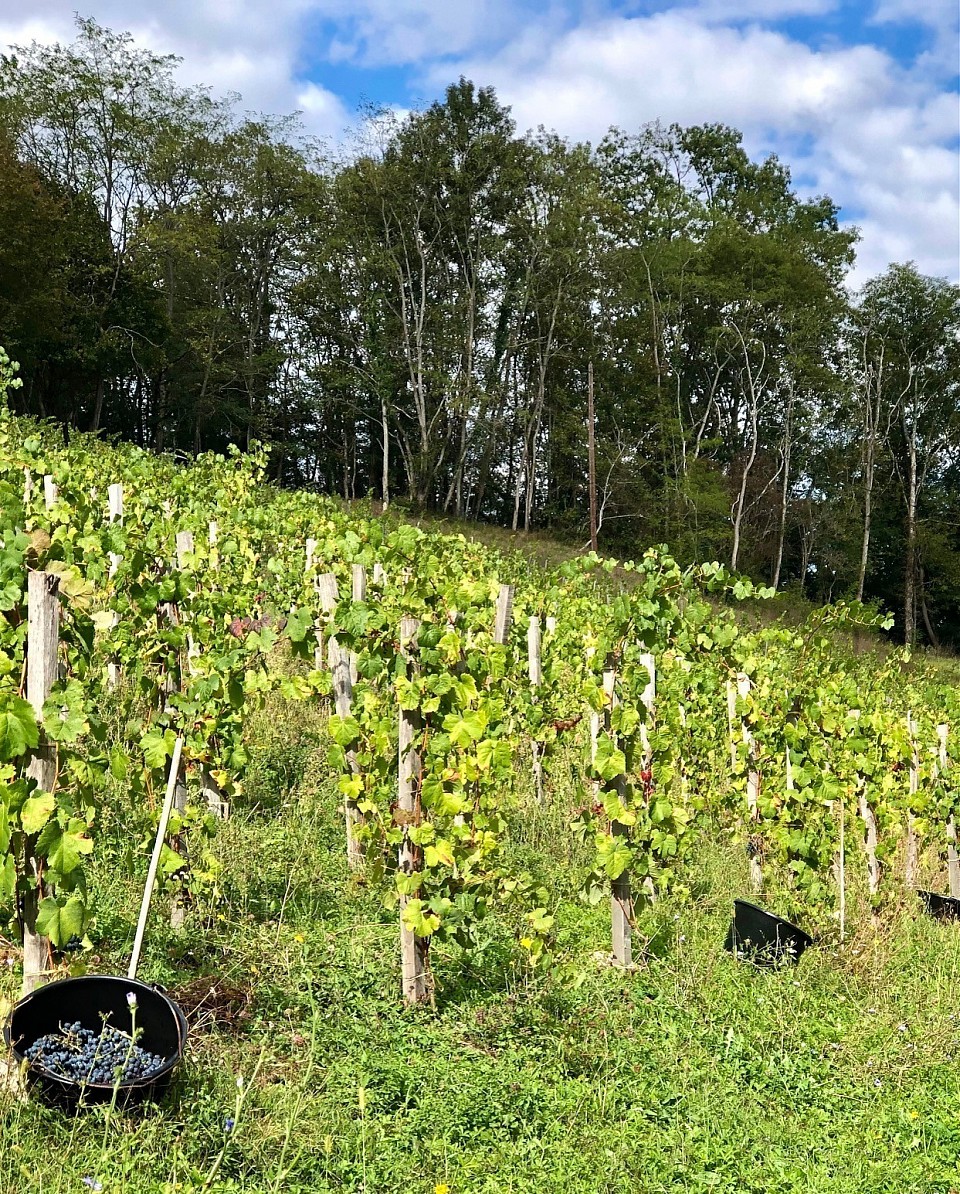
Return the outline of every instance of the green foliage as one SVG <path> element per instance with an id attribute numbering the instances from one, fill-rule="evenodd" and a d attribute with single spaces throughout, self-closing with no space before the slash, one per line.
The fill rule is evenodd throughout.
<path id="1" fill-rule="evenodd" d="M 436 945 L 437 1009 L 412 1013 L 398 1004 L 394 922 L 381 915 L 376 893 L 360 886 L 345 896 L 339 801 L 319 759 L 277 814 L 235 817 L 221 832 L 225 888 L 211 915 L 177 937 L 152 927 L 144 957 L 144 976 L 183 1000 L 216 982 L 223 994 L 201 1011 L 173 1091 L 153 1115 L 91 1110 L 79 1121 L 0 1092 L 0 1189 L 14 1191 L 40 1183 L 53 1194 L 85 1190 L 84 1177 L 132 1194 L 172 1194 L 172 1190 L 322 1194 L 354 1188 L 488 1194 L 533 1189 L 549 1194 L 672 1194 L 683 1189 L 743 1194 L 842 1194 L 861 1189 L 893 1194 L 948 1194 L 955 1187 L 958 1150 L 955 999 L 960 957 L 955 933 L 906 911 L 876 935 L 868 927 L 842 951 L 824 942 L 798 965 L 773 974 L 736 963 L 722 948 L 732 897 L 742 891 L 743 860 L 725 844 L 706 847 L 697 857 L 698 903 L 665 900 L 642 920 L 652 951 L 637 974 L 626 976 L 593 960 L 606 944 L 606 914 L 579 907 L 574 900 L 577 879 L 561 833 L 550 832 L 540 849 L 541 879 L 555 905 L 552 950 L 562 963 L 530 977 L 515 966 L 508 932 L 495 935 L 480 965 L 464 972 L 455 948 Z M 127 826 L 116 823 L 102 833 L 111 850 L 95 863 L 90 879 L 103 896 L 94 945 L 106 972 L 123 972 L 125 943 L 110 940 L 107 926 L 133 924 L 139 901 L 138 885 L 119 876 L 112 852 L 121 848 Z M 278 745 L 270 733 L 287 712 L 295 721 L 305 710 L 277 702 L 248 739 L 252 758 Z M 558 776 L 546 816 L 559 825 L 576 795 Z M 0 1002 L 17 997 L 15 977 L 0 971 Z M 510 834 L 517 849 L 531 818 Z"/>
<path id="2" fill-rule="evenodd" d="M 740 132 L 722 124 L 611 129 L 595 147 L 520 129 L 493 90 L 461 77 L 425 108 L 402 115 L 367 106 L 349 159 L 327 161 L 290 117 L 244 115 L 242 103 L 177 83 L 177 60 L 79 17 L 73 43 L 22 45 L 0 64 L 0 338 L 21 363 L 26 385 L 10 395 L 16 409 L 115 434 L 147 447 L 199 454 L 269 440 L 271 476 L 356 501 L 377 497 L 401 510 L 432 510 L 527 532 L 544 526 L 579 547 L 588 537 L 587 372 L 592 365 L 601 542 L 610 553 L 664 541 L 681 563 L 722 559 L 751 576 L 828 601 L 853 592 L 902 611 L 896 633 L 937 643 L 959 640 L 957 510 L 957 287 L 893 265 L 852 300 L 844 284 L 856 239 L 832 198 L 801 196 L 784 161 L 750 158 Z M 297 606 L 292 627 L 304 645 L 310 632 Z"/>
<path id="3" fill-rule="evenodd" d="M 526 776 L 536 747 L 547 800 L 559 767 L 572 767 L 581 802 L 568 818 L 587 851 L 577 856 L 577 885 L 591 903 L 604 899 L 611 881 L 629 875 L 637 902 L 691 890 L 690 862 L 704 837 L 720 829 L 759 852 L 767 878 L 813 916 L 830 915 L 837 895 L 831 869 L 842 829 L 850 850 L 863 800 L 878 818 L 883 877 L 877 905 L 894 898 L 897 843 L 909 823 L 921 844 L 940 850 L 956 803 L 951 738 L 942 764 L 936 727 L 956 702 L 950 686 L 899 653 L 853 660 L 837 647 L 842 637 L 889 625 L 887 618 L 854 601 L 825 608 L 798 626 L 748 630 L 732 615 L 736 604 L 772 593 L 714 563 L 684 569 L 663 547 L 624 563 L 590 554 L 546 570 L 467 540 L 346 512 L 336 502 L 266 486 L 264 453 L 203 456 L 190 466 L 79 435 L 52 447 L 36 424 L 4 414 L 0 427 L 0 485 L 7 496 L 0 562 L 0 760 L 6 780 L 0 829 L 2 904 L 14 930 L 31 881 L 28 854 L 41 862 L 45 897 L 69 912 L 47 920 L 57 932 L 80 907 L 85 927 L 94 908 L 87 878 L 109 794 L 121 785 L 145 845 L 177 735 L 183 736 L 187 783 L 198 799 L 174 825 L 163 861 L 163 884 L 200 906 L 223 887 L 208 799 L 277 810 L 312 744 L 296 731 L 267 757 L 251 755 L 245 727 L 276 700 L 330 709 L 330 659 L 345 653 L 354 678 L 350 713 L 329 716 L 327 758 L 365 854 L 364 881 L 419 937 L 464 950 L 482 950 L 493 921 L 505 920 L 530 962 L 553 966 L 556 909 L 529 864 L 514 867 L 506 849 L 512 827 L 530 813 Z M 61 674 L 38 722 L 23 695 L 27 573 L 36 567 L 59 577 L 62 615 Z M 396 809 L 399 711 L 417 721 L 414 810 Z M 27 773 L 31 754 L 42 747 L 56 756 L 57 780 L 50 793 L 37 791 Z M 500 584 L 514 585 L 513 625 L 506 643 L 493 642 L 494 607 Z M 525 629 L 533 616 L 543 631 L 542 684 L 530 687 Z M 104 489 L 114 478 L 125 486 L 124 518 L 110 522 Z M 317 577 L 332 572 L 341 596 L 332 611 L 321 607 Z M 740 674 L 752 681 L 727 722 L 727 687 Z M 355 565 L 368 576 L 363 600 L 349 598 Z M 59 497 L 48 509 L 38 477 L 55 476 Z M 400 645 L 402 618 L 420 623 L 414 643 Z M 750 776 L 758 776 L 755 807 L 745 806 Z M 597 718 L 595 752 L 584 731 Z"/>

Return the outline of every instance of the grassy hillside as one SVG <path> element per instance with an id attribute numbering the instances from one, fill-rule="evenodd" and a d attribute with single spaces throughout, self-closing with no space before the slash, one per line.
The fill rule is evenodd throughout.
<path id="1" fill-rule="evenodd" d="M 170 989 L 193 1027 L 178 1082 L 164 1105 L 132 1114 L 95 1110 L 71 1119 L 21 1097 L 16 1074 L 0 1070 L 0 1193 L 331 1192 L 441 1194 L 754 1191 L 949 1194 L 960 1189 L 955 991 L 960 970 L 960 929 L 925 919 L 910 885 L 945 887 L 946 826 L 960 818 L 960 709 L 947 665 L 935 674 L 835 612 L 805 624 L 786 599 L 741 605 L 738 624 L 717 606 L 750 595 L 750 587 L 702 568 L 696 584 L 654 551 L 634 569 L 559 568 L 571 551 L 549 541 L 432 522 L 456 538 L 346 514 L 333 502 L 260 485 L 257 459 L 201 460 L 191 467 L 80 437 L 48 449 L 33 424 L 0 423 L 2 658 L 0 834 L 18 856 L 46 836 L 45 877 L 78 916 L 57 929 L 56 971 L 125 972 L 169 754 L 181 734 L 195 801 L 188 868 L 171 852 L 168 882 L 191 902 L 183 929 L 170 929 L 170 887 L 156 896 L 141 975 Z M 54 566 L 66 584 L 59 682 L 40 714 L 62 767 L 41 794 L 19 775 L 42 726 L 21 698 L 28 581 Z M 734 898 L 749 892 L 747 846 L 762 865 L 766 902 L 818 936 L 797 967 L 770 973 L 737 961 L 722 949 Z M 408 1008 L 401 1001 L 397 906 L 402 896 L 428 926 L 435 1004 Z M 610 884 L 629 868 L 638 892 L 653 882 L 660 898 L 637 913 L 634 969 L 611 968 Z M 419 808 L 398 808 L 398 708 L 421 717 Z M 868 901 L 860 795 L 875 809 L 882 880 Z M 368 860 L 364 870 L 347 871 L 343 798 L 353 792 Z M 331 662 L 342 678 L 345 658 L 358 668 L 350 716 L 330 721 Z M 0 1020 L 20 993 L 19 950 L 0 939 Z M 234 809 L 229 822 L 203 826 L 203 768 Z M 545 625 L 543 682 L 530 686 L 528 616 Z M 515 583 L 513 630 L 494 644 L 494 610 L 506 580 Z M 125 520 L 110 520 L 103 483 L 116 476 L 126 485 Z M 399 627 L 411 613 L 422 619 L 415 663 L 404 656 Z M 840 932 L 834 859 L 845 841 L 845 935 Z M 320 579 L 334 573 L 342 596 L 334 611 L 320 607 Z M 543 801 L 534 795 L 530 764 L 535 743 L 548 773 Z M 369 570 L 368 599 L 351 600 L 355 564 Z M 410 842 L 423 849 L 415 875 L 394 861 Z M 657 694 L 649 721 L 644 699 L 655 649 Z M 793 627 L 750 631 L 783 609 Z M 907 877 L 905 840 L 914 842 L 921 870 Z M 742 671 L 754 686 L 728 704 Z M 954 726 L 941 760 L 938 725 Z M 41 476 L 60 486 L 49 504 Z M 600 721 L 591 752 L 589 712 Z"/>
<path id="2" fill-rule="evenodd" d="M 646 955 L 632 975 L 607 967 L 608 912 L 578 904 L 573 890 L 580 849 L 564 831 L 577 795 L 559 776 L 547 807 L 511 827 L 509 849 L 516 865 L 537 867 L 560 908 L 556 970 L 534 977 L 517 965 L 510 939 L 495 929 L 468 965 L 437 948 L 437 1008 L 405 1011 L 400 1002 L 395 919 L 361 882 L 349 881 L 343 856 L 340 800 L 327 773 L 323 718 L 303 708 L 275 704 L 247 730 L 252 757 L 244 809 L 223 828 L 220 896 L 194 911 L 183 934 L 170 933 L 160 900 L 148 939 L 143 976 L 168 987 L 192 1013 L 192 1032 L 180 1082 L 167 1105 L 130 1115 L 93 1110 L 73 1120 L 8 1093 L 0 1097 L 0 1191 L 64 1194 L 89 1188 L 127 1194 L 209 1191 L 451 1194 L 741 1192 L 943 1194 L 960 1188 L 960 1077 L 952 1060 L 960 1043 L 960 927 L 937 925 L 907 903 L 879 924 L 859 908 L 859 931 L 841 947 L 830 935 L 795 967 L 772 973 L 735 961 L 721 949 L 733 898 L 747 889 L 746 859 L 720 839 L 686 876 L 697 902 L 669 898 L 643 916 Z M 124 968 L 139 901 L 138 867 L 98 869 L 92 878 L 101 903 L 92 966 L 110 972 Z M 12 970 L 4 966 L 0 992 L 8 1001 L 17 995 Z M 125 826 L 105 828 L 121 853 Z"/>

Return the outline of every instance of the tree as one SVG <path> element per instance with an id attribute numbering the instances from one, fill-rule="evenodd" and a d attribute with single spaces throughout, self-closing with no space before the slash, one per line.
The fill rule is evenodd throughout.
<path id="1" fill-rule="evenodd" d="M 919 515 L 929 486 L 942 483 L 960 448 L 960 287 L 920 274 L 912 263 L 890 266 L 885 273 L 867 283 L 859 297 L 858 318 L 864 337 L 864 361 L 875 392 L 870 399 L 874 409 L 883 410 L 892 435 L 891 454 L 902 491 L 904 528 L 902 607 L 904 640 L 913 644 L 917 634 L 918 592 L 921 564 L 919 553 Z"/>

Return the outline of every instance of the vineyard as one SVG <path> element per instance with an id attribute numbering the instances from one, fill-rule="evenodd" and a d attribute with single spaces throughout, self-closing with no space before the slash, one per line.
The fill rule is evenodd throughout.
<path id="1" fill-rule="evenodd" d="M 858 604 L 823 608 L 799 625 L 752 626 L 737 610 L 773 596 L 714 564 L 683 569 L 661 548 L 622 563 L 590 555 L 547 570 L 524 558 L 265 484 L 260 452 L 180 461 L 0 414 L 0 764 L 0 899 L 9 964 L 0 993 L 12 999 L 55 976 L 124 965 L 169 763 L 180 738 L 184 757 L 144 959 L 155 980 L 209 993 L 198 1005 L 201 1024 L 173 1110 L 136 1129 L 151 1161 L 135 1185 L 138 1152 L 108 1116 L 92 1135 L 0 1092 L 3 1189 L 144 1189 L 517 1190 L 565 1185 L 576 1190 L 952 1190 L 957 1183 L 956 1076 L 944 1066 L 954 1024 L 894 1026 L 884 1049 L 913 1044 L 888 1073 L 859 1074 L 885 1020 L 913 999 L 938 1017 L 960 962 L 952 928 L 923 917 L 918 889 L 960 895 L 960 721 L 956 689 L 939 669 L 892 647 L 853 653 L 852 633 L 872 635 L 883 619 Z M 803 925 L 817 944 L 800 966 L 768 974 L 725 957 L 720 948 L 733 894 L 754 898 Z M 757 1110 L 772 1095 L 800 1108 L 781 1148 L 758 1142 Z M 87 1168 L 41 1179 L 28 1142 L 51 1138 Z M 779 1041 L 770 1067 L 745 1026 L 768 1015 Z M 710 1122 L 710 1100 L 743 1100 L 734 1126 Z M 934 1109 L 920 1125 L 913 1100 L 935 1073 Z M 811 1124 L 843 1154 L 807 1157 Z M 580 1107 L 601 1141 L 579 1146 Z M 226 1026 L 258 1047 L 238 1057 Z M 215 978 L 231 996 L 214 1015 Z M 832 1007 L 812 1014 L 813 987 Z"/>

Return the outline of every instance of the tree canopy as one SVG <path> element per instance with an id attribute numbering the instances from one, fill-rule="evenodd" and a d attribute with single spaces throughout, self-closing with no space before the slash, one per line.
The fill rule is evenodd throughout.
<path id="1" fill-rule="evenodd" d="M 237 106 L 176 82 L 177 59 L 138 49 L 129 37 L 80 19 L 73 45 L 19 47 L 0 61 L 0 341 L 19 363 L 23 385 L 12 397 L 19 409 L 163 450 L 198 451 L 267 441 L 275 478 L 354 498 L 368 496 L 522 528 L 544 527 L 583 542 L 587 538 L 587 373 L 595 377 L 599 542 L 610 552 L 666 541 L 683 560 L 718 558 L 776 586 L 792 585 L 818 600 L 850 594 L 893 607 L 905 638 L 956 643 L 959 637 L 960 290 L 898 262 L 853 296 L 845 285 L 856 241 L 830 197 L 803 198 L 778 158 L 751 159 L 737 130 L 720 124 L 612 129 L 598 145 L 575 144 L 543 129 L 521 133 L 493 90 L 461 78 L 437 102 L 402 117 L 376 107 L 363 110 L 353 145 L 334 156 L 303 137 L 295 118 L 238 116 Z"/>

